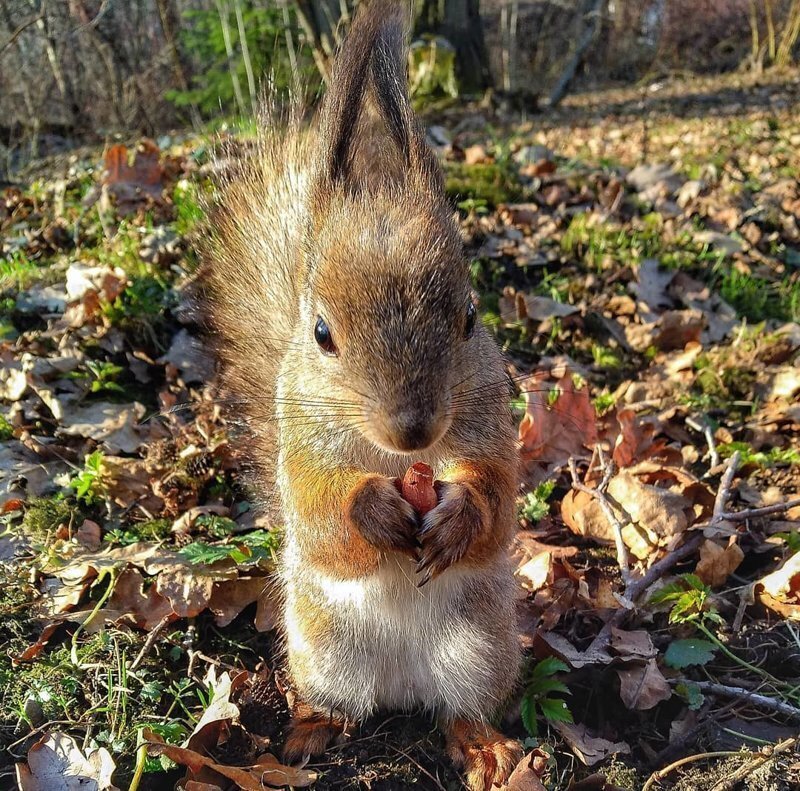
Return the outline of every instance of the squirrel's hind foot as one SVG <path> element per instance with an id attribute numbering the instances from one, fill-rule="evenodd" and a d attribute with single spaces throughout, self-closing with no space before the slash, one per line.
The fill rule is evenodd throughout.
<path id="1" fill-rule="evenodd" d="M 300 704 L 295 707 L 290 723 L 282 756 L 287 763 L 292 764 L 323 753 L 330 744 L 341 737 L 346 737 L 348 725 L 347 719 L 335 712 L 329 711 L 324 712 L 317 710 L 306 704 Z"/>
<path id="2" fill-rule="evenodd" d="M 490 726 L 482 723 L 463 720 L 456 720 L 445 726 L 448 755 L 455 765 L 463 772 L 466 785 L 472 791 L 490 791 L 494 787 L 502 786 L 522 757 L 523 752 L 521 744 L 517 740 L 508 738 Z"/>

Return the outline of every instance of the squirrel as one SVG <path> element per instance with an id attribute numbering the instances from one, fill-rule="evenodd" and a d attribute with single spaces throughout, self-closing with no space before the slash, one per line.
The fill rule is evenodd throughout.
<path id="1" fill-rule="evenodd" d="M 413 112 L 407 90 L 406 10 L 400 1 L 376 0 L 362 5 L 334 62 L 326 93 L 310 129 L 295 112 L 282 123 L 263 123 L 257 144 L 222 178 L 210 217 L 201 273 L 205 306 L 227 386 L 236 394 L 239 413 L 251 433 L 247 449 L 262 490 L 276 482 L 285 534 L 279 565 L 286 659 L 296 698 L 283 756 L 290 762 L 323 752 L 347 727 L 380 710 L 426 709 L 438 717 L 450 758 L 463 771 L 468 788 L 484 791 L 505 781 L 521 757 L 521 745 L 491 726 L 516 685 L 521 657 L 515 615 L 515 591 L 508 549 L 514 531 L 518 457 L 509 402 L 509 383 L 501 353 L 478 317 L 456 217 L 446 198 L 442 171 Z M 424 461 L 435 470 L 437 505 L 422 517 L 402 496 L 398 480 L 413 461 Z"/>

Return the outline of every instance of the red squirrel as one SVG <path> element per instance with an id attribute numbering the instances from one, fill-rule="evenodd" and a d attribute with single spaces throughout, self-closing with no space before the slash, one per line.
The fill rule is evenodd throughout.
<path id="1" fill-rule="evenodd" d="M 490 725 L 515 687 L 520 659 L 508 547 L 514 529 L 517 456 L 502 354 L 477 316 L 457 223 L 444 191 L 442 172 L 410 107 L 406 74 L 406 15 L 402 3 L 375 0 L 361 7 L 332 69 L 328 88 L 311 129 L 294 120 L 263 125 L 256 148 L 220 183 L 204 256 L 204 295 L 227 385 L 240 397 L 240 415 L 250 429 L 249 453 L 264 489 L 275 479 L 286 536 L 279 569 L 284 596 L 283 623 L 288 669 L 298 698 L 285 746 L 287 761 L 321 753 L 346 727 L 380 710 L 426 709 L 438 716 L 449 756 L 463 771 L 468 787 L 482 791 L 504 782 L 521 756 L 521 746 Z M 436 505 L 422 516 L 402 495 L 399 479 L 413 462 L 427 462 L 435 474 Z"/>

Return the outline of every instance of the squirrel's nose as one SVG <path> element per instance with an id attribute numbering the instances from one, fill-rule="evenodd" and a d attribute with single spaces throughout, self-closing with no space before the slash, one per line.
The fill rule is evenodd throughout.
<path id="1" fill-rule="evenodd" d="M 429 416 L 416 411 L 404 411 L 396 414 L 391 421 L 394 443 L 400 451 L 408 452 L 423 449 L 430 444 L 433 437 L 433 422 Z"/>

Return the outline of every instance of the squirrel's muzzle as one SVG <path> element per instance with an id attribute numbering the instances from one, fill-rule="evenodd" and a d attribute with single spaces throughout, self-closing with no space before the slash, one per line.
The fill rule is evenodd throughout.
<path id="1" fill-rule="evenodd" d="M 440 416 L 426 410 L 407 409 L 394 412 L 382 419 L 379 431 L 383 440 L 380 444 L 387 446 L 396 452 L 407 453 L 423 450 L 429 447 L 439 440 L 446 430 L 447 421 Z"/>

